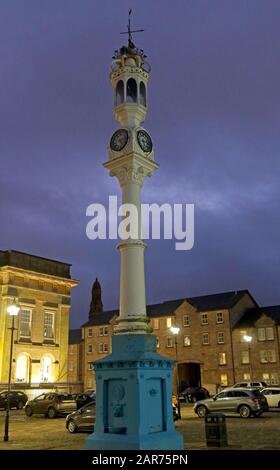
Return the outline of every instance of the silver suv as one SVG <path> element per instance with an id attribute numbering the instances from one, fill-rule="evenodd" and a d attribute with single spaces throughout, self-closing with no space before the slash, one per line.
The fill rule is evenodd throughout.
<path id="1" fill-rule="evenodd" d="M 199 401 L 195 404 L 194 410 L 197 415 L 202 418 L 207 414 L 213 412 L 238 413 L 243 418 L 248 418 L 252 415 L 256 416 L 260 416 L 263 412 L 268 410 L 268 404 L 266 398 L 262 395 L 258 389 L 250 388 L 231 388 L 223 391 L 211 398 Z"/>
<path id="2" fill-rule="evenodd" d="M 261 389 L 262 388 L 267 387 L 267 385 L 265 382 L 261 381 L 257 382 L 258 381 L 252 382 L 246 382 L 242 381 L 244 382 L 237 383 L 231 387 L 230 388 L 244 388 L 252 387 Z M 226 390 L 230 389 L 228 388 Z"/>

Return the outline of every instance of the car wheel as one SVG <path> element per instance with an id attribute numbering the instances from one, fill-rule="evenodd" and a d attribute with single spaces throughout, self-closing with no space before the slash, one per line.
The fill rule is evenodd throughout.
<path id="1" fill-rule="evenodd" d="M 197 415 L 201 418 L 204 418 L 207 413 L 207 410 L 205 406 L 201 405 L 202 406 L 198 406 L 196 410 Z"/>
<path id="2" fill-rule="evenodd" d="M 56 417 L 56 410 L 52 407 L 51 406 L 48 410 L 47 415 L 48 418 L 52 419 Z"/>
<path id="3" fill-rule="evenodd" d="M 25 412 L 26 416 L 31 417 L 33 413 L 31 408 L 32 407 L 28 406 L 25 408 Z"/>
<path id="4" fill-rule="evenodd" d="M 241 405 L 239 409 L 239 413 L 242 418 L 249 418 L 251 414 L 251 409 L 246 405 Z"/>
<path id="5" fill-rule="evenodd" d="M 17 409 L 19 410 L 22 410 L 24 405 L 22 401 L 19 401 L 17 405 Z"/>
<path id="6" fill-rule="evenodd" d="M 71 419 L 71 421 L 70 419 L 67 425 L 67 428 L 70 433 L 76 433 L 78 429 L 74 421 L 74 420 Z"/>

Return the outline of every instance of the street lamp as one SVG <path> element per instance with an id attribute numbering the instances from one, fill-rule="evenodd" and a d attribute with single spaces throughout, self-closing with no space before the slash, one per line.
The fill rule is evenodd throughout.
<path id="1" fill-rule="evenodd" d="M 14 322 L 15 318 L 18 314 L 20 310 L 20 306 L 16 303 L 15 297 L 12 304 L 8 306 L 7 310 L 8 314 L 12 317 L 12 327 L 10 328 L 11 332 L 10 355 L 9 370 L 8 383 L 8 387 L 7 402 L 5 420 L 5 425 L 4 438 L 3 440 L 7 442 L 9 439 L 9 421 L 10 401 L 11 379 L 12 366 L 13 358 L 13 350 L 14 332 L 16 328 L 15 329 Z"/>
<path id="2" fill-rule="evenodd" d="M 175 326 L 172 326 L 170 329 L 171 333 L 174 335 L 175 339 L 175 343 L 176 363 L 176 394 L 177 398 L 178 414 L 179 419 L 181 419 L 181 413 L 179 395 L 179 383 L 178 364 L 178 350 L 177 337 L 180 331 L 180 328 Z"/>
<path id="3" fill-rule="evenodd" d="M 248 335 L 244 335 L 243 337 L 244 341 L 248 344 L 248 352 L 249 358 L 250 376 L 250 381 L 253 381 L 252 368 L 251 351 L 251 342 L 253 338 L 252 336 Z"/>

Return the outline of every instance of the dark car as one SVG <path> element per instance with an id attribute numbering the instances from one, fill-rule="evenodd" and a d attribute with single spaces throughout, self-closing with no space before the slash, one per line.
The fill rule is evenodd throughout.
<path id="1" fill-rule="evenodd" d="M 14 408 L 21 409 L 22 409 L 28 400 L 28 398 L 26 394 L 20 391 L 11 391 L 10 393 L 9 391 L 10 398 L 9 403 L 10 401 L 10 409 Z M 0 408 L 5 409 L 7 408 L 8 398 L 8 391 L 4 391 L 0 393 Z"/>
<path id="2" fill-rule="evenodd" d="M 40 395 L 34 399 L 27 402 L 25 406 L 25 411 L 26 415 L 30 417 L 34 414 L 43 414 L 49 418 L 53 418 L 70 413 L 78 408 L 75 400 L 72 395 L 68 394 L 62 394 L 52 392 Z"/>
<path id="3" fill-rule="evenodd" d="M 66 427 L 70 433 L 75 433 L 81 431 L 85 431 L 92 432 L 94 431 L 94 427 L 96 412 L 96 407 L 95 402 L 90 402 L 78 410 L 73 412 L 66 417 Z"/>
<path id="4" fill-rule="evenodd" d="M 85 405 L 92 402 L 95 402 L 96 395 L 94 391 L 88 391 L 90 392 L 86 392 L 78 394 L 77 394 L 75 398 L 77 405 L 77 409 L 79 409 Z"/>
<path id="5" fill-rule="evenodd" d="M 194 387 L 188 387 L 179 394 L 179 398 L 181 402 L 182 401 L 193 403 L 210 397 L 209 391 L 206 388 L 202 387 L 196 387 L 192 386 Z"/>

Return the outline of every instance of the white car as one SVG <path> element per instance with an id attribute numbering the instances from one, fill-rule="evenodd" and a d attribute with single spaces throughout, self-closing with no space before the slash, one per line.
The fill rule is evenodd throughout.
<path id="1" fill-rule="evenodd" d="M 276 407 L 280 408 L 280 387 L 267 387 L 264 389 L 260 390 L 262 394 L 266 397 L 269 407 L 272 408 Z"/>
<path id="2" fill-rule="evenodd" d="M 240 382 L 233 385 L 232 388 L 249 388 L 247 387 L 253 388 L 262 388 L 267 387 L 267 385 L 266 383 L 262 381 L 258 382 L 257 381 L 253 382 L 248 382 L 242 381 L 244 382 Z"/>

